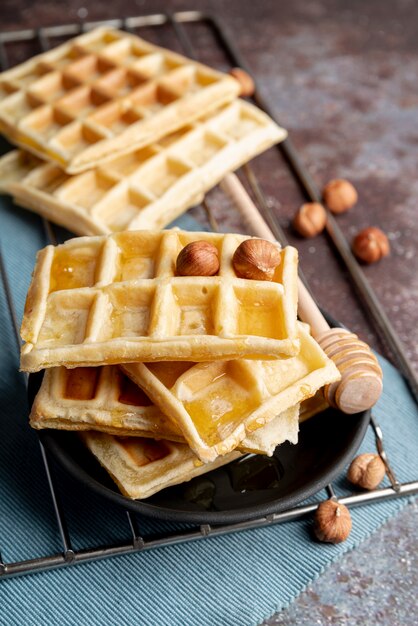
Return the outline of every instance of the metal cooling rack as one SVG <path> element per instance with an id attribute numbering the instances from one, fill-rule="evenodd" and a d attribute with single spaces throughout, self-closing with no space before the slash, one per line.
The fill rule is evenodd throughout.
<path id="1" fill-rule="evenodd" d="M 248 529 L 263 527 L 291 520 L 313 513 L 323 498 L 319 497 L 315 502 L 250 521 L 216 526 L 205 524 L 149 539 L 140 535 L 136 516 L 127 510 L 126 542 L 73 549 L 65 514 L 61 504 L 57 478 L 41 443 L 41 452 L 63 551 L 55 554 L 43 555 L 37 558 L 7 563 L 0 558 L 0 580 L 14 576 L 59 568 L 118 555 L 134 553 L 164 546 L 199 540 Z M 40 51 L 44 51 L 65 39 L 103 24 L 140 33 L 144 29 L 157 31 L 163 26 L 171 31 L 184 53 L 191 57 L 198 57 L 188 34 L 188 28 L 199 25 L 207 28 L 215 40 L 219 50 L 230 65 L 248 70 L 246 63 L 222 24 L 216 17 L 196 11 L 171 14 L 165 13 L 96 22 L 85 22 L 8 32 L 0 34 L 0 64 L 3 70 L 9 66 L 7 48 L 10 44 L 23 46 L 28 43 L 37 46 Z M 397 366 L 404 376 L 418 404 L 418 379 L 401 343 L 382 308 L 374 292 L 351 253 L 349 246 L 332 215 L 328 215 L 328 234 L 349 273 L 361 301 L 374 322 L 379 334 L 390 351 Z M 367 492 L 355 493 L 339 498 L 340 502 L 350 507 L 418 493 L 418 481 L 399 483 L 389 462 L 383 444 L 383 432 L 372 415 L 369 423 L 375 437 L 377 450 L 384 461 L 391 486 Z M 321 202 L 321 196 L 319 190 L 301 161 L 289 138 L 277 148 L 283 155 L 292 174 L 298 182 L 307 200 Z M 286 238 L 274 214 L 250 165 L 245 165 L 242 171 L 262 213 L 276 237 L 282 244 L 286 244 Z M 19 330 L 11 286 L 0 250 L 0 274 L 16 338 L 16 348 L 20 350 Z M 48 240 L 54 244 L 58 241 L 52 225 L 43 220 L 43 225 Z M 204 201 L 203 206 L 212 229 L 217 230 L 217 223 L 208 202 Z M 255 102 L 274 118 L 268 105 L 257 90 L 254 95 Z M 336 496 L 332 485 L 325 488 L 327 498 Z"/>

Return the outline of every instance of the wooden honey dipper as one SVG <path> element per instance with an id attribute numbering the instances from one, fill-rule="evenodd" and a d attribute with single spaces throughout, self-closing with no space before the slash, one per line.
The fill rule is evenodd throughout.
<path id="1" fill-rule="evenodd" d="M 371 408 L 379 398 L 383 388 L 382 379 L 382 371 L 376 358 L 367 344 L 359 339 L 357 335 L 343 328 L 331 328 L 324 317 L 304 284 L 299 277 L 298 282 L 298 314 L 301 320 L 309 324 L 313 335 L 329 358 L 333 360 L 341 374 L 341 380 L 324 387 L 324 396 L 329 405 L 339 409 L 345 413 L 352 414 Z M 221 183 L 221 187 L 232 199 L 247 225 L 256 236 L 269 240 L 276 241 L 274 235 L 236 175 L 228 174 Z"/>

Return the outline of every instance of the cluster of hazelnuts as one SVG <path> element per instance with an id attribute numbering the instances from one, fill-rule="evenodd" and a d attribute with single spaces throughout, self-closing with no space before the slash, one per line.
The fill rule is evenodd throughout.
<path id="1" fill-rule="evenodd" d="M 360 231 L 352 241 L 352 250 L 355 256 L 361 261 L 368 264 L 373 263 L 388 255 L 390 251 L 389 241 L 384 232 L 376 227 L 369 227 Z M 358 197 L 356 190 L 348 180 L 336 179 L 329 182 L 323 189 L 323 196 L 324 202 L 332 213 L 339 214 L 347 211 L 356 204 Z M 306 203 L 301 206 L 293 221 L 294 228 L 302 237 L 313 237 L 319 234 L 324 230 L 327 220 L 327 213 L 323 205 L 319 203 Z"/>
<path id="2" fill-rule="evenodd" d="M 388 255 L 390 251 L 388 238 L 382 230 L 376 227 L 369 227 L 360 231 L 353 240 L 352 249 L 355 256 L 361 261 L 368 264 L 373 263 Z M 329 210 L 335 214 L 343 213 L 351 208 L 356 204 L 358 197 L 356 189 L 349 181 L 342 179 L 330 180 L 323 190 L 323 199 Z M 310 238 L 319 234 L 324 230 L 327 219 L 327 214 L 323 205 L 316 202 L 303 204 L 298 211 L 293 221 L 294 228 L 303 237 Z M 233 68 L 230 73 L 240 85 L 240 96 L 249 97 L 254 94 L 255 86 L 253 79 L 246 71 L 240 68 Z"/>
<path id="3" fill-rule="evenodd" d="M 251 238 L 243 241 L 236 249 L 232 258 L 232 265 L 237 277 L 254 280 L 272 281 L 277 267 L 280 265 L 282 257 L 278 246 L 264 239 Z M 218 273 L 220 267 L 219 254 L 217 247 L 212 243 L 201 240 L 197 240 L 186 245 L 180 252 L 176 261 L 176 276 L 212 276 Z"/>

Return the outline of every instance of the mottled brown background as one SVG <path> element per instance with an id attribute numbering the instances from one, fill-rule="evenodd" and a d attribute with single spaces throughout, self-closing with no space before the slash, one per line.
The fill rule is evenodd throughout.
<path id="1" fill-rule="evenodd" d="M 161 10 L 204 9 L 221 17 L 241 50 L 280 123 L 287 128 L 311 173 L 320 186 L 332 177 L 347 177 L 359 190 L 360 201 L 356 208 L 337 220 L 350 241 L 358 229 L 377 224 L 388 234 L 392 248 L 391 257 L 364 270 L 414 363 L 418 368 L 418 263 L 416 259 L 418 236 L 417 204 L 418 188 L 418 3 L 411 0 L 356 0 L 344 1 L 316 0 L 308 2 L 217 0 L 199 2 L 176 0 L 172 2 L 120 0 L 116 3 L 74 0 L 41 2 L 26 0 L 6 0 L 0 9 L 3 30 L 69 22 L 82 18 L 92 20 L 157 12 Z M 358 550 L 333 567 L 286 611 L 271 620 L 271 624 L 325 624 L 392 623 L 416 624 L 418 619 L 415 592 L 418 581 L 417 542 L 415 528 L 417 508 L 409 505 L 406 510 Z M 265 191 L 291 242 L 299 247 L 302 267 L 320 304 L 374 346 L 384 352 L 371 324 L 359 305 L 345 271 L 326 236 L 306 241 L 294 237 L 288 224 L 302 198 L 285 165 L 273 150 L 256 160 L 254 166 Z M 190 31 L 203 60 L 226 69 L 224 58 L 214 52 L 213 42 L 205 28 Z M 209 202 L 225 228 L 240 229 L 239 219 L 224 197 L 216 190 L 209 195 Z M 161 29 L 162 42 L 167 45 L 174 44 L 170 31 Z M 11 50 L 14 60 L 20 61 L 18 50 Z M 402 556 L 398 552 L 400 537 L 402 544 Z"/>

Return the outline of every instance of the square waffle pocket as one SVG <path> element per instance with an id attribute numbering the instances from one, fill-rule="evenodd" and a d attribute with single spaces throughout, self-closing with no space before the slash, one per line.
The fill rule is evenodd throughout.
<path id="1" fill-rule="evenodd" d="M 236 97 L 240 90 L 238 82 L 231 77 L 168 50 L 156 46 L 128 33 L 103 27 L 81 35 L 54 49 L 39 55 L 20 65 L 0 74 L 0 130 L 13 142 L 35 154 L 58 165 L 70 173 L 84 171 L 115 157 L 152 143 L 161 137 L 202 116 Z"/>
<path id="2" fill-rule="evenodd" d="M 187 445 L 173 442 L 166 441 L 126 437 L 116 437 L 108 434 L 89 431 L 80 434 L 85 444 L 114 480 L 123 494 L 133 499 L 143 499 L 167 487 L 188 481 L 195 477 L 213 470 L 242 456 L 239 452 L 233 452 L 209 464 L 202 464 L 193 453 Z"/>
<path id="3" fill-rule="evenodd" d="M 239 244 L 250 237 L 240 235 L 187 232 L 176 230 L 158 232 L 142 231 L 125 232 L 105 237 L 77 238 L 56 247 L 48 246 L 39 253 L 26 302 L 21 334 L 26 344 L 22 347 L 21 366 L 24 371 L 37 371 L 43 368 L 61 365 L 68 367 L 116 364 L 141 361 L 212 361 L 216 359 L 255 358 L 275 358 L 297 354 L 300 345 L 296 322 L 297 300 L 297 251 L 289 246 L 281 250 L 281 261 L 271 282 L 237 278 L 232 266 L 232 257 Z M 186 244 L 197 240 L 211 242 L 219 250 L 220 268 L 216 276 L 175 276 L 175 265 L 178 254 Z"/>
<path id="4" fill-rule="evenodd" d="M 130 380 L 117 366 L 105 366 L 98 368 L 77 368 L 70 370 L 63 367 L 51 368 L 45 371 L 42 383 L 32 406 L 30 417 L 30 425 L 36 429 L 52 428 L 62 430 L 95 430 L 112 434 L 146 437 L 184 442 L 180 429 L 160 411 L 137 385 Z"/>
<path id="5" fill-rule="evenodd" d="M 0 159 L 0 182 L 2 190 L 13 195 L 17 203 L 32 210 L 80 235 L 105 234 L 123 230 L 158 229 L 167 225 L 187 209 L 201 201 L 205 193 L 219 182 L 226 174 L 285 137 L 286 133 L 260 110 L 242 100 L 236 100 L 194 124 L 186 126 L 150 146 L 112 160 L 91 171 L 72 176 L 66 174 L 54 164 L 46 163 L 24 151 L 13 151 Z"/>
<path id="6" fill-rule="evenodd" d="M 340 375 L 334 363 L 330 360 L 311 336 L 307 327 L 299 322 L 301 346 L 299 354 L 291 358 L 262 361 L 253 360 L 215 361 L 208 363 L 134 363 L 123 365 L 123 369 L 131 379 L 146 392 L 159 408 L 176 422 L 193 451 L 205 462 L 209 461 L 237 447 L 250 448 L 244 440 L 288 409 L 312 396 L 324 385 L 339 380 Z M 252 446 L 256 447 L 257 443 L 253 439 Z"/>

